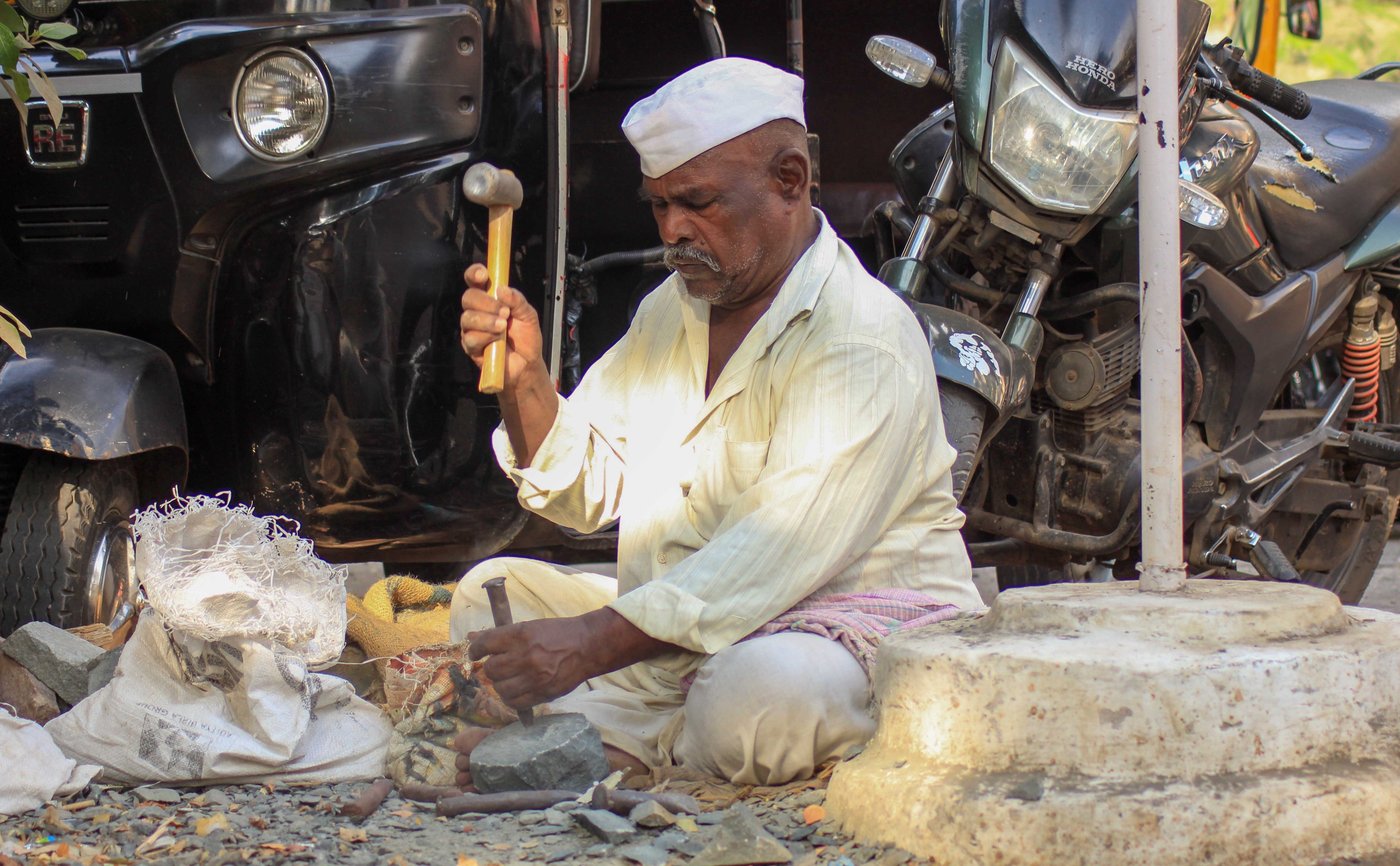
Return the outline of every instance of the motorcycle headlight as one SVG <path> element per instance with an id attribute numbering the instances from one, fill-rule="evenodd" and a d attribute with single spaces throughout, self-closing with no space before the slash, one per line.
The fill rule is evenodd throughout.
<path id="1" fill-rule="evenodd" d="M 995 73 L 989 131 L 988 160 L 996 171 L 1038 208 L 1073 213 L 1091 213 L 1100 206 L 1125 173 L 1135 155 L 1136 116 L 1130 112 L 1085 110 L 1064 96 L 1056 84 L 1041 72 L 1012 42 L 1005 42 Z"/>
<path id="2" fill-rule="evenodd" d="M 319 142 L 327 127 L 330 99 L 328 85 L 318 66 L 301 50 L 278 47 L 254 55 L 245 65 L 234 89 L 232 112 L 240 139 L 258 157 L 273 161 L 285 161 L 304 155 Z"/>

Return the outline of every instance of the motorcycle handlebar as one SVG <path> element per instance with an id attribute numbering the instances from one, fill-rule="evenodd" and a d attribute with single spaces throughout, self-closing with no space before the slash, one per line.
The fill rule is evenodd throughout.
<path id="1" fill-rule="evenodd" d="M 1308 94 L 1250 66 L 1245 62 L 1241 62 L 1231 80 L 1240 92 L 1255 99 L 1265 105 L 1276 109 L 1293 119 L 1304 119 L 1310 114 L 1311 104 Z"/>
<path id="2" fill-rule="evenodd" d="M 1311 103 L 1308 94 L 1272 76 L 1255 69 L 1244 57 L 1240 50 L 1221 43 L 1214 51 L 1215 58 L 1231 83 L 1239 92 L 1294 119 L 1304 119 L 1311 113 Z"/>

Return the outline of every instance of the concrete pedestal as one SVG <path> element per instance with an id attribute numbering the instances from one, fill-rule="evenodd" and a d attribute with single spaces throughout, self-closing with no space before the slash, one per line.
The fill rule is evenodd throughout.
<path id="1" fill-rule="evenodd" d="M 1342 606 L 1332 594 L 1307 587 L 1257 582 L 1191 581 L 1182 594 L 1141 594 L 1134 583 L 1036 587 L 1002 594 L 984 617 L 947 622 L 886 641 L 876 671 L 879 731 L 862 755 L 838 768 L 829 787 L 827 811 L 860 840 L 892 843 L 946 866 L 969 864 L 1183 864 L 1313 864 L 1345 856 L 1369 858 L 1400 852 L 1400 615 Z"/>

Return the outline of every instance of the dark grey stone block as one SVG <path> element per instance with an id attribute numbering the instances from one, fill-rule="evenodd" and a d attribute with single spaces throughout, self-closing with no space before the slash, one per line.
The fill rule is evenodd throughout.
<path id="1" fill-rule="evenodd" d="M 608 774 L 608 764 L 599 732 L 579 713 L 540 716 L 529 727 L 516 722 L 487 736 L 471 753 L 471 771 L 473 783 L 481 792 L 490 793 L 509 791 L 559 789 L 582 792 Z"/>

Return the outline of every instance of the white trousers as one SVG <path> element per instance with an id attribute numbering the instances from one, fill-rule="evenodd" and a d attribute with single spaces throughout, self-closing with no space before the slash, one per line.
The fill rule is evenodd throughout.
<path id="1" fill-rule="evenodd" d="M 817 766 L 868 740 L 876 727 L 870 712 L 870 684 L 860 664 L 838 643 L 814 635 L 789 632 L 743 641 L 709 656 L 690 654 L 632 666 L 593 679 L 543 709 L 547 712 L 582 712 L 600 731 L 604 741 L 655 768 L 678 765 L 744 784 L 775 785 L 810 776 Z M 478 564 L 460 581 L 451 606 L 451 640 L 464 641 L 468 632 L 492 627 L 490 607 L 480 586 L 487 579 L 504 576 L 515 620 L 579 615 L 603 606 L 617 596 L 614 579 L 540 561 L 502 557 Z M 688 693 L 681 691 L 679 679 L 693 671 L 695 676 Z"/>

